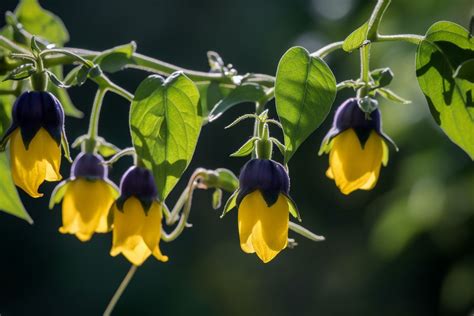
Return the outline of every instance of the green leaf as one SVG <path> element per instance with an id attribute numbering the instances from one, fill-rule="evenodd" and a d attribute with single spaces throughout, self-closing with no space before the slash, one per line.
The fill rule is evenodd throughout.
<path id="1" fill-rule="evenodd" d="M 58 86 L 51 82 L 48 82 L 48 90 L 52 93 L 58 98 L 62 105 L 64 109 L 65 114 L 69 116 L 77 118 L 81 118 L 84 116 L 82 112 L 75 107 L 71 100 L 67 91 L 63 88 L 58 87 Z M 56 66 L 49 69 L 55 76 L 59 78 L 63 78 L 63 66 Z"/>
<path id="2" fill-rule="evenodd" d="M 427 100 L 432 115 L 436 122 L 453 142 L 463 149 L 474 160 L 474 103 L 473 99 L 474 89 L 473 82 L 455 76 L 456 70 L 464 63 L 474 58 L 474 38 L 470 37 L 468 31 L 462 27 L 452 22 L 439 22 L 431 26 L 426 34 L 425 40 L 421 41 L 418 47 L 416 59 L 416 72 L 419 84 Z"/>
<path id="3" fill-rule="evenodd" d="M 230 211 L 237 206 L 237 204 L 236 202 L 239 191 L 240 190 L 237 190 L 233 192 L 233 193 L 229 198 L 226 203 L 224 207 L 223 212 L 220 217 L 221 218 L 222 218 Z"/>
<path id="4" fill-rule="evenodd" d="M 257 102 L 266 96 L 265 91 L 263 87 L 257 84 L 251 83 L 247 83 L 239 86 L 234 90 L 226 97 L 218 103 L 215 106 L 212 110 L 209 115 L 209 121 L 211 122 L 215 120 L 221 116 L 224 112 L 231 108 L 235 105 L 246 102 Z"/>
<path id="5" fill-rule="evenodd" d="M 200 93 L 200 104 L 201 114 L 204 119 L 206 124 L 208 120 L 208 116 L 210 112 L 215 106 L 218 102 L 227 96 L 234 88 L 232 85 L 220 84 L 216 82 L 200 82 L 196 84 Z"/>
<path id="6" fill-rule="evenodd" d="M 470 59 L 460 64 L 453 76 L 454 78 L 467 80 L 471 82 L 472 84 L 474 81 L 474 59 Z"/>
<path id="7" fill-rule="evenodd" d="M 255 147 L 255 143 L 258 139 L 258 137 L 253 137 L 250 139 L 235 152 L 230 155 L 232 157 L 243 157 L 252 154 L 253 151 Z"/>
<path id="8" fill-rule="evenodd" d="M 120 148 L 119 148 L 113 144 L 106 141 L 102 138 L 98 138 L 99 143 L 98 150 L 99 154 L 106 158 L 110 157 L 120 152 Z"/>
<path id="9" fill-rule="evenodd" d="M 367 40 L 368 30 L 368 21 L 351 33 L 344 41 L 342 46 L 343 50 L 347 52 L 351 52 L 356 49 L 363 45 L 366 40 Z"/>
<path id="10" fill-rule="evenodd" d="M 316 129 L 317 129 L 327 116 L 335 99 L 336 93 L 336 81 L 331 70 L 323 60 L 317 57 L 311 57 L 308 51 L 301 47 L 293 47 L 284 54 L 279 63 L 276 77 L 275 94 L 276 106 L 278 115 L 283 126 L 284 136 L 284 142 L 286 147 L 285 164 L 288 162 L 298 148 L 309 135 Z"/>
<path id="11" fill-rule="evenodd" d="M 153 172 L 158 189 L 160 200 L 164 200 L 175 185 L 191 161 L 197 142 L 201 128 L 202 120 L 198 110 L 199 92 L 197 88 L 191 80 L 181 72 L 177 72 L 165 79 L 158 75 L 151 75 L 142 82 L 137 89 L 131 107 L 130 121 L 133 145 L 138 156 L 145 166 Z"/>
<path id="12" fill-rule="evenodd" d="M 61 19 L 52 13 L 42 8 L 37 0 L 21 0 L 15 11 L 15 15 L 17 16 L 18 20 L 29 33 L 39 36 L 47 40 L 60 46 L 62 46 L 69 41 L 69 34 Z"/>
<path id="13" fill-rule="evenodd" d="M 34 73 L 36 72 L 36 68 L 33 64 L 29 63 L 27 63 L 19 66 L 12 70 L 3 80 L 21 80 L 25 79 L 29 77 Z"/>
<path id="14" fill-rule="evenodd" d="M 13 181 L 10 169 L 9 161 L 7 153 L 9 152 L 5 151 L 0 153 L 0 210 L 12 215 L 16 216 L 27 221 L 28 223 L 33 224 L 33 221 L 29 215 L 26 211 L 21 201 L 16 188 Z"/>
<path id="15" fill-rule="evenodd" d="M 50 198 L 49 205 L 49 209 L 53 209 L 55 204 L 59 204 L 63 198 L 66 192 L 68 186 L 70 182 L 69 180 L 64 180 L 57 185 L 53 191 Z"/>
<path id="16" fill-rule="evenodd" d="M 100 65 L 101 69 L 105 72 L 113 73 L 121 70 L 128 64 L 133 64 L 134 62 L 132 57 L 136 50 L 136 43 L 133 41 L 128 44 L 117 46 L 105 51 L 99 55 L 94 59 L 94 63 Z"/>
<path id="17" fill-rule="evenodd" d="M 4 132 L 7 130 L 11 123 L 11 113 L 13 104 L 15 100 L 15 97 L 11 95 L 0 95 L 0 137 L 3 136 Z M 4 89 L 9 90 L 14 88 L 15 82 L 11 81 L 4 81 L 3 83 L 0 77 L 0 89 Z"/>
<path id="18" fill-rule="evenodd" d="M 410 104 L 411 102 L 412 101 L 403 98 L 391 90 L 386 88 L 380 88 L 376 90 L 376 93 L 387 100 L 397 103 L 404 104 Z"/>

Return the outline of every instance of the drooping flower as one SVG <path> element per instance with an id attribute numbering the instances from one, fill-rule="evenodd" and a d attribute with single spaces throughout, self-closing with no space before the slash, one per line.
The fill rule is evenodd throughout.
<path id="1" fill-rule="evenodd" d="M 113 205 L 112 208 L 114 218 L 113 223 L 114 227 L 113 232 L 113 244 L 110 253 L 113 257 L 121 253 L 134 265 L 139 266 L 152 254 L 156 259 L 164 262 L 168 261 L 168 257 L 162 254 L 159 245 L 161 237 L 162 226 L 162 205 L 157 199 L 157 190 L 152 173 L 148 170 L 144 168 L 133 166 L 123 175 L 120 186 L 120 196 Z"/>
<path id="2" fill-rule="evenodd" d="M 82 241 L 88 241 L 94 233 L 105 233 L 110 231 L 111 225 L 109 218 L 109 212 L 112 205 L 119 194 L 118 189 L 107 177 L 108 173 L 107 167 L 103 163 L 103 158 L 97 154 L 81 153 L 75 160 L 72 166 L 70 179 L 66 180 L 59 184 L 53 193 L 51 199 L 51 207 L 63 199 L 62 206 L 62 217 L 63 225 L 58 230 L 64 234 L 72 234 Z"/>
<path id="3" fill-rule="evenodd" d="M 44 195 L 38 192 L 39 186 L 45 181 L 58 181 L 62 179 L 59 171 L 61 160 L 61 138 L 64 126 L 64 113 L 61 105 L 59 101 L 53 94 L 43 91 L 32 91 L 25 92 L 17 98 L 12 110 L 12 123 L 0 143 L 10 142 L 10 152 L 12 173 L 15 184 L 35 199 Z"/>
<path id="4" fill-rule="evenodd" d="M 255 253 L 265 263 L 269 262 L 282 250 L 286 248 L 288 241 L 289 213 L 298 218 L 296 207 L 289 195 L 290 180 L 286 169 L 280 164 L 272 160 L 264 159 L 252 159 L 245 164 L 241 171 L 239 179 L 239 188 L 230 199 L 230 207 L 226 206 L 229 211 L 235 205 L 238 209 L 238 226 L 241 249 L 247 253 Z"/>
<path id="5" fill-rule="evenodd" d="M 356 190 L 371 190 L 376 185 L 382 164 L 386 166 L 388 162 L 388 149 L 387 142 L 394 144 L 392 140 L 382 132 L 381 114 L 378 107 L 369 114 L 362 111 L 358 105 L 358 99 L 352 98 L 344 102 L 338 109 L 335 115 L 332 127 L 325 137 L 320 150 L 320 154 L 325 153 L 329 153 L 329 167 L 326 173 L 327 177 L 334 180 L 342 193 L 347 195 Z"/>

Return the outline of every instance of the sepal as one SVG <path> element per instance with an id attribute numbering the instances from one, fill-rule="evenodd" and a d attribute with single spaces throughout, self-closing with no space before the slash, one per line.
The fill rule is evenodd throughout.
<path id="1" fill-rule="evenodd" d="M 229 198 L 226 203 L 224 207 L 223 212 L 220 217 L 221 218 L 222 218 L 230 211 L 237 206 L 237 197 L 239 194 L 239 190 L 236 190 Z"/>
<path id="2" fill-rule="evenodd" d="M 292 198 L 288 195 L 287 194 L 283 194 L 285 197 L 287 201 L 289 208 L 289 213 L 300 222 L 302 222 L 302 220 L 298 209 L 296 204 Z"/>
<path id="3" fill-rule="evenodd" d="M 49 209 L 51 210 L 53 209 L 55 204 L 59 204 L 63 198 L 66 192 L 68 186 L 70 182 L 70 180 L 69 179 L 61 182 L 56 186 L 51 195 L 49 203 Z"/>

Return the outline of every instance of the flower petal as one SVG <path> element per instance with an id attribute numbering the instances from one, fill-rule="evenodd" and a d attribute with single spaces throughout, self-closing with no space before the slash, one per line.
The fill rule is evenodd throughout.
<path id="1" fill-rule="evenodd" d="M 348 194 L 358 189 L 370 190 L 374 187 L 378 179 L 383 157 L 383 146 L 381 137 L 374 131 L 371 132 L 369 137 L 363 149 L 356 134 L 353 129 L 348 129 L 334 138 L 334 144 L 329 156 L 330 168 L 333 176 L 337 185 L 343 194 Z M 328 171 L 326 175 L 332 175 Z"/>
<path id="2" fill-rule="evenodd" d="M 141 234 L 145 243 L 152 252 L 155 257 L 159 260 L 164 262 L 168 261 L 168 257 L 163 255 L 159 248 L 159 244 L 161 236 L 162 207 L 161 204 L 155 201 L 151 206 L 146 217 L 145 222 L 141 230 Z"/>
<path id="3" fill-rule="evenodd" d="M 61 176 L 59 172 L 61 157 L 61 152 L 60 148 L 52 138 L 42 127 L 36 134 L 32 140 L 27 151 L 22 139 L 20 129 L 13 132 L 10 142 L 10 151 L 11 157 L 12 173 L 15 184 L 21 188 L 31 196 L 36 198 L 44 195 L 38 192 L 39 186 L 45 181 L 57 181 L 61 180 Z"/>
<path id="4" fill-rule="evenodd" d="M 96 180 L 92 181 L 80 178 L 71 181 L 67 189 L 63 202 L 63 227 L 60 228 L 60 232 L 74 234 L 82 241 L 86 241 L 90 239 L 94 232 L 107 232 L 107 230 L 103 231 L 97 228 L 102 217 L 107 217 L 110 207 L 114 201 L 114 197 L 110 193 L 108 185 L 104 180 Z"/>
<path id="5" fill-rule="evenodd" d="M 244 252 L 251 253 L 256 252 L 259 258 L 266 263 L 270 261 L 283 249 L 287 246 L 288 234 L 289 212 L 288 202 L 283 194 L 280 194 L 276 203 L 269 208 L 260 191 L 257 190 L 245 196 L 239 208 L 239 232 L 241 243 L 241 247 Z"/>
<path id="6" fill-rule="evenodd" d="M 256 202 L 260 193 L 258 191 L 254 191 L 244 197 L 238 208 L 238 226 L 241 249 L 247 253 L 254 253 L 255 251 L 251 240 L 251 236 L 253 229 L 256 224 L 258 219 L 258 215 L 256 207 Z"/>

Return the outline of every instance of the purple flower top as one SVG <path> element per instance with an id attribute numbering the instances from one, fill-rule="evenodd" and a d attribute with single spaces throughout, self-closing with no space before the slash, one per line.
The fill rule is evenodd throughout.
<path id="1" fill-rule="evenodd" d="M 64 112 L 61 104 L 55 96 L 49 92 L 43 91 L 27 91 L 20 95 L 16 100 L 12 109 L 12 124 L 5 134 L 4 139 L 9 136 L 16 128 L 20 128 L 23 141 L 27 149 L 29 144 L 41 127 L 47 131 L 59 146 L 61 142 L 61 135 L 64 123 Z"/>
<path id="2" fill-rule="evenodd" d="M 237 204 L 239 205 L 245 196 L 258 189 L 262 194 L 268 206 L 273 205 L 277 200 L 280 193 L 287 195 L 289 194 L 290 180 L 286 169 L 279 163 L 272 160 L 262 159 L 252 159 L 245 164 L 241 171 L 239 178 L 239 192 L 237 198 Z"/>
<path id="3" fill-rule="evenodd" d="M 133 166 L 126 171 L 121 180 L 120 187 L 120 196 L 116 203 L 121 211 L 125 202 L 128 198 L 133 196 L 140 200 L 146 213 L 153 202 L 157 199 L 158 193 L 152 172 L 145 168 Z"/>
<path id="4" fill-rule="evenodd" d="M 77 156 L 71 168 L 71 178 L 84 178 L 92 180 L 101 179 L 105 179 L 108 174 L 108 168 L 103 164 L 104 160 L 100 155 L 87 153 L 82 153 Z"/>
<path id="5" fill-rule="evenodd" d="M 383 132 L 382 128 L 381 111 L 377 108 L 368 115 L 359 108 L 357 98 L 350 98 L 340 105 L 335 114 L 332 126 L 328 133 L 326 135 L 323 141 L 323 146 L 329 143 L 332 138 L 351 128 L 355 131 L 359 139 L 360 143 L 364 146 L 370 135 L 371 131 L 374 131 L 387 141 L 397 148 L 394 142 Z"/>

